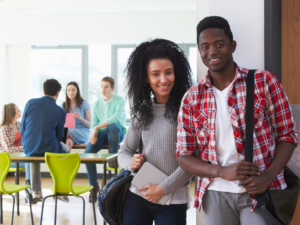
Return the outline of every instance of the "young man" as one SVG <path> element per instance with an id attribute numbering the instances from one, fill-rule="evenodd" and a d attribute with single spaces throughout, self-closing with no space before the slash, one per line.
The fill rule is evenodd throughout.
<path id="1" fill-rule="evenodd" d="M 90 141 L 86 149 L 85 148 L 85 153 L 96 153 L 100 150 L 106 145 L 109 144 L 109 153 L 118 153 L 119 143 L 123 141 L 124 136 L 126 132 L 125 123 L 125 101 L 122 97 L 118 95 L 113 93 L 115 83 L 113 78 L 109 77 L 104 77 L 101 82 L 101 91 L 102 97 L 97 100 L 93 105 L 92 110 L 91 130 Z M 86 164 L 86 167 L 90 185 L 93 185 L 94 200 L 96 200 L 99 189 L 97 178 L 97 172 L 95 164 Z M 92 202 L 92 199 L 90 195 L 89 201 Z M 114 164 L 110 164 L 110 166 L 115 166 Z"/>
<path id="2" fill-rule="evenodd" d="M 48 79 L 43 83 L 43 88 L 45 96 L 41 98 L 33 99 L 29 100 L 26 105 L 24 111 L 20 131 L 22 138 L 24 153 L 28 156 L 44 156 L 45 152 L 64 153 L 69 152 L 68 148 L 61 141 L 64 135 L 64 127 L 66 115 L 65 110 L 58 106 L 56 103 L 61 87 L 60 83 L 54 79 Z M 31 163 L 31 185 L 34 203 L 42 200 L 41 178 L 40 167 L 40 163 Z M 68 201 L 67 195 L 59 198 L 62 200 Z"/>
<path id="3" fill-rule="evenodd" d="M 255 76 L 254 92 L 253 163 L 245 162 L 244 158 L 245 134 L 246 127 L 245 120 L 246 94 L 246 86 L 248 69 L 242 68 L 235 64 L 232 55 L 236 48 L 236 43 L 233 39 L 229 24 L 224 18 L 214 16 L 205 18 L 197 25 L 197 44 L 203 62 L 209 69 L 205 78 L 199 83 L 191 88 L 183 98 L 178 118 L 177 153 L 179 164 L 183 169 L 199 177 L 195 203 L 195 207 L 203 207 L 204 218 L 207 225 L 236 224 L 266 224 L 253 196 L 263 192 L 267 189 L 280 190 L 287 188 L 283 175 L 283 169 L 289 160 L 298 141 L 298 136 L 295 123 L 290 105 L 280 83 L 271 72 L 256 69 Z"/>

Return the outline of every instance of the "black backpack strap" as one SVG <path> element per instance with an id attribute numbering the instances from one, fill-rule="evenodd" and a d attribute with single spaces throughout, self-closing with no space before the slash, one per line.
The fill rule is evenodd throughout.
<path id="1" fill-rule="evenodd" d="M 254 111 L 254 78 L 255 70 L 249 70 L 248 73 L 247 78 L 247 82 L 246 101 L 246 133 L 245 152 L 245 161 L 249 162 L 253 162 L 253 131 Z"/>

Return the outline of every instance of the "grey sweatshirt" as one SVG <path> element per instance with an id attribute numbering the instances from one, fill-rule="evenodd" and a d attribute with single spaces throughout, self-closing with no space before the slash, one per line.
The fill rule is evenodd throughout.
<path id="1" fill-rule="evenodd" d="M 164 113 L 166 109 L 165 104 L 153 104 L 153 120 L 149 126 L 141 131 L 135 128 L 134 129 L 131 123 L 119 151 L 118 158 L 119 164 L 125 169 L 130 170 L 129 166 L 132 158 L 139 146 L 141 133 L 142 133 L 143 151 L 145 154 L 145 160 L 150 163 L 163 172 L 169 177 L 159 184 L 167 195 L 172 193 L 175 198 L 176 191 L 189 184 L 189 180 L 193 176 L 189 173 L 184 171 L 179 167 L 175 152 L 176 148 L 175 144 L 177 135 L 177 122 L 171 122 L 164 117 Z"/>

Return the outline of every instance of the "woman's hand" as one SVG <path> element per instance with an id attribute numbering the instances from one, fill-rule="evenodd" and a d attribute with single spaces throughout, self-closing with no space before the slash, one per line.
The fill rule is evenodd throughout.
<path id="1" fill-rule="evenodd" d="M 130 165 L 131 170 L 133 173 L 136 169 L 140 169 L 143 164 L 145 160 L 145 154 L 143 153 L 139 154 L 134 154 L 134 156 L 132 158 Z"/>
<path id="2" fill-rule="evenodd" d="M 146 190 L 145 192 L 141 192 L 141 195 L 145 197 L 148 200 L 153 203 L 155 203 L 161 199 L 165 193 L 164 192 L 160 185 L 157 185 L 149 184 L 145 186 L 138 189 L 140 191 Z"/>
<path id="3" fill-rule="evenodd" d="M 97 140 L 97 129 L 94 128 L 90 135 L 90 142 L 92 145 L 96 144 Z"/>
<path id="4" fill-rule="evenodd" d="M 73 113 L 73 118 L 77 118 L 77 119 L 81 120 L 82 117 L 81 116 L 78 112 L 74 112 L 76 113 Z"/>

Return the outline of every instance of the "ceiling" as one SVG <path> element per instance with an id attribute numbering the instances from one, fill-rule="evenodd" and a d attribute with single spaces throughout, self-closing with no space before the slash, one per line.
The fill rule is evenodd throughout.
<path id="1" fill-rule="evenodd" d="M 105 13 L 128 12 L 165 12 L 188 11 L 197 11 L 197 0 L 0 0 L 0 15 L 25 15 L 48 14 L 65 14 L 88 13 Z"/>

